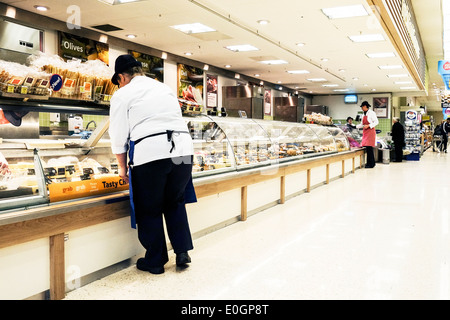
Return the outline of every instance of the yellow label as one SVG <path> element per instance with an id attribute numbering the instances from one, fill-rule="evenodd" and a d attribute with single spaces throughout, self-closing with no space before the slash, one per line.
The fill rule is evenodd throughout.
<path id="1" fill-rule="evenodd" d="M 7 90 L 8 93 L 14 93 L 14 85 L 8 85 Z"/>
<path id="2" fill-rule="evenodd" d="M 21 89 L 21 94 L 27 94 L 28 92 L 28 87 L 26 86 L 22 86 Z"/>
<path id="3" fill-rule="evenodd" d="M 103 194 L 126 190 L 128 189 L 128 184 L 126 184 L 124 180 L 119 177 L 107 177 L 103 178 L 70 182 L 53 183 L 48 185 L 50 200 L 50 202 L 54 202 L 90 196 Z"/>

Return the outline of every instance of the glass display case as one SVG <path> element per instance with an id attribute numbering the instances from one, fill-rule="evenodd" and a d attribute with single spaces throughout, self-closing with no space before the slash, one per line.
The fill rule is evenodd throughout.
<path id="1" fill-rule="evenodd" d="M 0 210 L 28 207 L 34 205 L 70 200 L 108 193 L 127 190 L 128 186 L 118 175 L 118 167 L 115 156 L 111 151 L 108 130 L 108 109 L 94 111 L 85 108 L 79 112 L 89 112 L 103 118 L 101 125 L 87 134 L 74 135 L 62 134 L 58 135 L 44 134 L 41 126 L 39 135 L 34 138 L 15 138 L 19 133 L 13 133 L 13 137 L 3 138 L 0 144 L 0 152 L 9 164 L 9 171 L 0 176 Z M 193 178 L 251 169 L 276 163 L 297 160 L 304 158 L 349 150 L 349 144 L 346 136 L 340 128 L 298 123 L 200 115 L 195 117 L 184 117 L 192 138 L 194 146 Z M 61 110 L 43 106 L 38 113 L 47 113 Z M 92 121 L 85 117 L 86 129 Z M 40 116 L 33 118 L 35 123 L 41 121 Z"/>

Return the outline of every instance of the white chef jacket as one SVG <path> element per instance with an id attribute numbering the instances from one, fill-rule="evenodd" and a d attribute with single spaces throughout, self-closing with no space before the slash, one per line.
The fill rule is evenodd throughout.
<path id="1" fill-rule="evenodd" d="M 378 125 L 379 123 L 378 119 L 375 112 L 373 110 L 369 109 L 366 113 L 367 119 L 369 123 L 369 125 L 371 129 Z M 357 125 L 357 128 L 363 128 L 364 124 L 363 126 L 362 120 L 361 123 Z M 363 116 L 364 118 L 364 115 Z"/>
<path id="2" fill-rule="evenodd" d="M 154 160 L 184 156 L 193 155 L 193 143 L 186 124 L 182 116 L 181 109 L 177 99 L 170 87 L 146 76 L 135 76 L 130 83 L 116 91 L 110 102 L 110 126 L 109 131 L 111 142 L 111 149 L 114 154 L 121 154 L 127 152 L 129 147 L 129 141 L 135 141 L 150 135 L 165 132 L 169 130 L 179 131 L 187 133 L 173 133 L 173 140 L 175 147 L 171 153 L 172 143 L 168 141 L 168 136 L 164 134 L 151 137 L 142 140 L 135 147 L 133 163 L 137 166 Z"/>

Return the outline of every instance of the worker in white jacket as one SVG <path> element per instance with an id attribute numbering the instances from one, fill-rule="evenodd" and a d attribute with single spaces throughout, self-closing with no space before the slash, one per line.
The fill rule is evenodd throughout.
<path id="1" fill-rule="evenodd" d="M 362 111 L 363 109 L 364 115 L 362 121 L 356 128 L 363 128 L 363 136 L 361 145 L 366 148 L 367 157 L 367 161 L 365 167 L 366 168 L 371 168 L 375 167 L 375 162 L 373 146 L 374 148 L 376 145 L 376 131 L 375 127 L 379 124 L 376 114 L 373 110 L 370 110 L 370 105 L 367 101 L 363 101 L 361 105 Z"/>
<path id="2" fill-rule="evenodd" d="M 110 129 L 111 147 L 118 160 L 120 178 L 130 182 L 130 199 L 133 228 L 137 224 L 139 240 L 146 250 L 145 257 L 138 259 L 136 266 L 141 270 L 156 274 L 164 273 L 164 264 L 168 262 L 168 256 L 163 221 L 164 214 L 168 235 L 175 253 L 177 266 L 186 266 L 191 260 L 187 252 L 193 249 L 193 245 L 186 213 L 185 202 L 196 202 L 192 179 L 193 142 L 184 119 L 176 96 L 168 86 L 144 75 L 140 62 L 130 55 L 122 55 L 117 58 L 115 65 L 115 73 L 111 81 L 120 87 L 112 97 L 110 105 Z M 127 151 L 130 160 L 127 166 Z"/>

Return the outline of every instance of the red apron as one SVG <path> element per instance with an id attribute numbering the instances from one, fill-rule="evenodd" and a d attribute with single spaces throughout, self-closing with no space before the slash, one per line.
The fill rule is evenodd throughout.
<path id="1" fill-rule="evenodd" d="M 368 146 L 375 147 L 376 145 L 376 129 L 374 128 L 370 128 L 366 129 L 363 129 L 362 146 Z M 368 125 L 370 124 L 367 118 L 367 116 L 364 116 L 363 119 L 363 125 Z"/>

